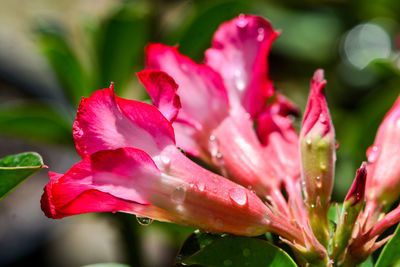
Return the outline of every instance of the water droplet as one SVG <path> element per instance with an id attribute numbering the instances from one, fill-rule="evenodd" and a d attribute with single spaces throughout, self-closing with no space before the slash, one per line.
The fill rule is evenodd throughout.
<path id="1" fill-rule="evenodd" d="M 198 182 L 200 183 L 196 183 L 198 184 L 196 185 L 199 191 L 202 192 L 205 190 L 205 184 L 201 182 Z"/>
<path id="2" fill-rule="evenodd" d="M 376 160 L 379 154 L 379 147 L 377 146 L 370 146 L 372 147 L 368 148 L 367 152 L 368 160 L 369 163 L 374 163 Z"/>
<path id="3" fill-rule="evenodd" d="M 307 146 L 311 146 L 312 145 L 312 141 L 311 138 L 307 138 L 306 141 Z"/>
<path id="4" fill-rule="evenodd" d="M 187 71 L 188 70 L 188 66 L 185 64 L 181 64 L 181 67 L 183 71 Z"/>
<path id="5" fill-rule="evenodd" d="M 242 28 L 242 29 L 246 27 L 248 24 L 248 20 L 246 18 L 244 14 L 240 14 L 238 17 L 238 20 L 237 18 L 236 23 L 237 27 Z"/>
<path id="6" fill-rule="evenodd" d="M 162 155 L 160 159 L 162 164 L 164 168 L 168 169 L 169 168 L 171 163 L 171 159 L 168 157 L 164 155 Z"/>
<path id="7" fill-rule="evenodd" d="M 315 179 L 318 181 L 322 180 L 321 179 L 320 175 L 319 177 L 318 175 Z"/>
<path id="8" fill-rule="evenodd" d="M 252 188 L 252 185 L 248 185 L 247 188 L 250 190 L 252 190 L 253 186 Z"/>
<path id="9" fill-rule="evenodd" d="M 242 253 L 244 257 L 249 257 L 251 254 L 251 250 L 247 248 L 243 249 Z"/>
<path id="10" fill-rule="evenodd" d="M 264 28 L 258 28 L 258 30 L 257 41 L 262 42 L 264 40 L 265 36 L 265 32 Z"/>
<path id="11" fill-rule="evenodd" d="M 319 121 L 324 124 L 328 123 L 327 122 L 327 119 L 323 113 L 321 113 L 319 117 Z"/>
<path id="12" fill-rule="evenodd" d="M 216 155 L 217 160 L 218 159 L 222 159 L 223 157 L 222 153 L 218 152 Z"/>
<path id="13" fill-rule="evenodd" d="M 320 169 L 322 170 L 326 170 L 327 167 L 325 163 L 324 162 L 320 162 Z"/>
<path id="14" fill-rule="evenodd" d="M 231 261 L 233 260 L 227 259 L 225 260 L 224 260 L 223 264 L 224 262 L 224 266 L 231 266 L 233 262 Z"/>
<path id="15" fill-rule="evenodd" d="M 215 136 L 213 135 L 212 134 L 209 138 L 208 147 L 210 153 L 212 157 L 215 157 L 217 155 L 218 151 L 218 143 Z"/>
<path id="16" fill-rule="evenodd" d="M 145 217 L 137 216 L 136 218 L 137 222 L 141 225 L 146 226 L 150 225 L 153 221 L 153 219 Z"/>
<path id="17" fill-rule="evenodd" d="M 244 90 L 246 86 L 246 82 L 244 76 L 243 78 L 243 73 L 239 70 L 238 69 L 234 71 L 234 78 L 235 84 L 237 88 L 239 91 L 243 91 Z"/>
<path id="18" fill-rule="evenodd" d="M 186 195 L 186 186 L 183 184 L 179 186 L 175 188 L 175 189 L 171 196 L 172 201 L 178 204 L 182 204 L 185 199 Z"/>
<path id="19" fill-rule="evenodd" d="M 245 191 L 243 189 L 239 188 L 233 188 L 229 190 L 229 196 L 233 202 L 234 202 L 240 206 L 242 206 L 246 204 L 247 202 L 247 195 Z"/>
<path id="20" fill-rule="evenodd" d="M 313 204 L 310 205 L 311 208 L 315 208 L 315 205 Z"/>

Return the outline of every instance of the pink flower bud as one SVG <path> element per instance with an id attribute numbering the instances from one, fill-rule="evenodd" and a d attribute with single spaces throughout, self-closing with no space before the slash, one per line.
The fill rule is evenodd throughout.
<path id="1" fill-rule="evenodd" d="M 366 180 L 367 174 L 367 168 L 366 170 L 367 165 L 364 161 L 361 166 L 357 171 L 355 179 L 352 186 L 349 191 L 345 199 L 345 202 L 351 202 L 351 206 L 353 206 L 359 203 L 364 203 L 365 189 Z"/>
<path id="2" fill-rule="evenodd" d="M 321 243 L 326 245 L 328 241 L 329 230 L 327 214 L 333 183 L 334 175 L 335 145 L 334 130 L 329 113 L 327 103 L 324 94 L 324 87 L 327 82 L 323 79 L 323 70 L 317 70 L 311 82 L 311 89 L 302 125 L 300 136 L 301 168 L 307 206 L 310 216 L 311 226 L 318 239 Z"/>
<path id="3" fill-rule="evenodd" d="M 385 206 L 391 205 L 400 196 L 400 111 L 400 96 L 399 96 L 392 108 L 386 115 L 378 130 L 374 144 L 367 150 L 368 164 L 368 176 L 366 188 L 366 196 L 368 200 L 375 201 Z"/>
<path id="4" fill-rule="evenodd" d="M 309 96 L 308 102 L 303 121 L 300 136 L 301 155 L 302 167 L 302 175 L 305 186 L 306 195 L 308 204 L 312 207 L 318 205 L 318 200 L 322 207 L 326 208 L 329 202 L 333 184 L 334 170 L 335 148 L 334 130 L 328 109 L 327 103 L 324 94 L 324 87 L 327 82 L 323 79 L 323 70 L 317 70 L 311 82 L 311 90 Z"/>

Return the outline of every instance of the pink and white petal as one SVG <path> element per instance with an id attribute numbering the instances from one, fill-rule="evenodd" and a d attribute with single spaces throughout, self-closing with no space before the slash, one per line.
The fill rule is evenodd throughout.
<path id="1" fill-rule="evenodd" d="M 258 118 L 257 129 L 257 135 L 265 147 L 265 155 L 277 166 L 281 166 L 278 169 L 281 177 L 297 180 L 300 176 L 299 138 L 297 133 L 293 127 L 292 122 L 288 117 L 266 111 L 261 114 Z"/>
<path id="2" fill-rule="evenodd" d="M 80 162 L 73 166 L 68 172 L 63 175 L 50 173 L 50 183 L 46 186 L 44 194 L 42 198 L 42 208 L 47 215 L 56 214 L 74 214 L 71 204 L 78 199 L 84 197 L 86 201 L 79 200 L 72 206 L 77 208 L 76 214 L 80 213 L 84 210 L 93 210 L 90 212 L 109 211 L 118 211 L 121 203 L 121 201 L 127 203 L 135 203 L 143 205 L 149 205 L 154 181 L 158 181 L 162 174 L 148 154 L 142 151 L 132 148 L 120 148 L 122 149 L 101 151 L 85 158 Z M 93 195 L 105 197 L 97 199 L 95 203 L 88 202 L 87 199 L 91 199 Z M 68 211 L 64 210 L 66 206 L 70 209 Z M 88 206 L 80 206 L 77 203 Z M 112 206 L 118 202 L 118 206 Z"/>
<path id="3" fill-rule="evenodd" d="M 269 22 L 260 17 L 248 15 L 239 15 L 237 18 L 222 24 L 216 32 L 213 38 L 212 47 L 206 51 L 206 64 L 210 66 L 221 74 L 229 94 L 229 99 L 232 106 L 241 105 L 254 117 L 262 110 L 266 103 L 267 98 L 273 94 L 274 90 L 272 83 L 269 78 L 269 70 L 267 62 L 269 53 L 272 43 L 279 33 L 273 30 Z"/>
<path id="4" fill-rule="evenodd" d="M 112 88 L 95 91 L 89 98 L 83 98 L 79 106 L 76 119 L 73 128 L 73 134 L 76 148 L 78 153 L 83 157 L 94 153 L 98 151 L 105 150 L 115 149 L 123 147 L 134 147 L 145 151 L 151 155 L 157 155 L 166 146 L 174 143 L 174 134 L 173 129 L 170 123 L 154 106 L 144 103 L 136 101 L 123 99 L 116 96 Z"/>
<path id="5" fill-rule="evenodd" d="M 177 47 L 171 47 L 160 44 L 150 44 L 146 49 L 146 68 L 160 70 L 169 74 L 176 82 L 179 86 L 179 95 L 182 107 L 179 113 L 178 118 L 182 115 L 200 123 L 205 128 L 213 128 L 228 114 L 229 104 L 226 90 L 220 75 L 206 65 L 198 64 L 193 61 L 189 58 L 179 53 Z"/>
<path id="6" fill-rule="evenodd" d="M 202 149 L 199 143 L 197 141 L 196 143 L 198 133 L 197 129 L 184 121 L 175 121 L 173 125 L 175 131 L 176 137 L 176 145 L 184 150 L 184 152 L 193 156 L 197 157 L 201 157 L 202 153 Z"/>
<path id="7" fill-rule="evenodd" d="M 170 122 L 174 121 L 181 107 L 180 99 L 176 92 L 178 88 L 178 86 L 173 79 L 173 78 L 164 72 L 156 70 L 145 70 L 137 73 L 139 79 L 149 94 L 151 98 L 153 103 Z"/>

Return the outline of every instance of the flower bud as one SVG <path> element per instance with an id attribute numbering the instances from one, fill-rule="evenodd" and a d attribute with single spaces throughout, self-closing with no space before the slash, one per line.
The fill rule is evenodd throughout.
<path id="1" fill-rule="evenodd" d="M 365 198 L 365 185 L 367 176 L 366 163 L 367 162 L 363 162 L 361 166 L 357 171 L 353 184 L 348 193 L 343 204 L 342 210 L 336 230 L 329 247 L 329 253 L 331 258 L 338 258 L 345 249 L 351 236 L 353 230 L 358 216 L 361 211 L 364 204 Z"/>
<path id="2" fill-rule="evenodd" d="M 317 70 L 311 82 L 311 88 L 300 134 L 300 146 L 302 169 L 302 176 L 306 199 L 307 207 L 310 215 L 311 225 L 314 232 L 321 243 L 326 244 L 328 240 L 328 225 L 327 214 L 333 183 L 334 174 L 335 146 L 334 130 L 329 113 L 326 100 L 324 94 L 324 87 L 326 83 L 323 77 L 323 70 Z"/>
<path id="3" fill-rule="evenodd" d="M 373 146 L 370 147 L 367 152 L 368 162 L 368 176 L 366 188 L 367 199 L 387 207 L 399 198 L 400 192 L 400 156 L 399 152 L 400 148 L 400 95 L 391 109 L 386 115 L 378 130 Z"/>

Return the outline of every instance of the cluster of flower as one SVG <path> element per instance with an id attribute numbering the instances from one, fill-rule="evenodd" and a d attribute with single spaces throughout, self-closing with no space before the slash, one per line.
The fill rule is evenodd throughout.
<path id="1" fill-rule="evenodd" d="M 276 233 L 293 248 L 295 253 L 305 262 L 312 262 L 323 265 L 337 264 L 350 266 L 363 261 L 386 240 L 374 242 L 386 229 L 400 220 L 400 206 L 384 216 L 385 211 L 400 195 L 400 146 L 400 97 L 380 126 L 375 143 L 368 151 L 368 163 L 363 163 L 346 198 L 335 230 L 330 229 L 327 213 L 331 204 L 330 199 L 333 184 L 336 146 L 333 127 L 324 94 L 325 81 L 322 70 L 317 70 L 311 82 L 310 94 L 299 137 L 292 125 L 293 115 L 299 114 L 296 106 L 275 90 L 269 78 L 267 60 L 272 41 L 279 35 L 264 18 L 247 15 L 241 15 L 221 25 L 214 36 L 211 48 L 205 52 L 205 64 L 198 64 L 178 52 L 178 48 L 152 43 L 146 48 L 146 70 L 137 74 L 155 105 L 120 98 L 114 94 L 113 85 L 81 100 L 73 130 L 77 152 L 83 159 L 64 174 L 49 173 L 50 182 L 45 188 L 41 203 L 47 217 L 57 218 L 89 212 L 120 211 L 158 220 L 193 226 L 213 232 L 223 232 L 247 236 L 255 236 L 268 232 Z M 203 168 L 182 153 L 181 149 L 208 168 Z"/>

